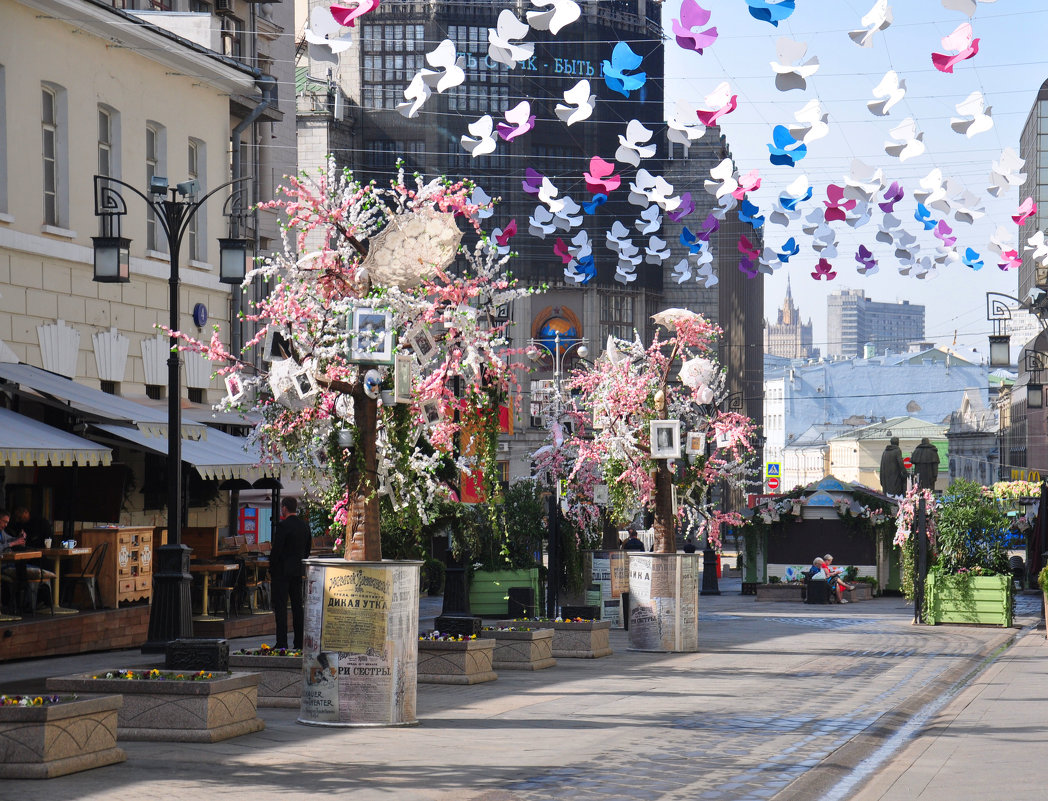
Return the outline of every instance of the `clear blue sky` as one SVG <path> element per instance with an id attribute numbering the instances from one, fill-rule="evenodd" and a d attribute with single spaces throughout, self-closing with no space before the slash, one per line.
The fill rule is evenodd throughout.
<path id="1" fill-rule="evenodd" d="M 971 226 L 949 220 L 959 244 L 986 254 L 987 264 L 979 273 L 955 264 L 930 281 L 900 276 L 890 248 L 874 241 L 880 211 L 867 226 L 853 230 L 837 222 L 840 255 L 833 262 L 838 275 L 832 282 L 812 280 L 810 274 L 818 257 L 798 227 L 765 226 L 767 244 L 778 245 L 796 234 L 802 253 L 765 282 L 766 316 L 772 319 L 784 296 L 787 274 L 803 317 L 812 317 L 816 344 L 826 342 L 826 295 L 839 288 L 861 288 L 876 301 L 908 300 L 925 305 L 927 338 L 949 346 L 957 330 L 957 348 L 986 350 L 985 291 L 1017 292 L 1017 273 L 1000 271 L 985 248 L 996 225 L 1006 226 L 1020 247 L 1034 231 L 1029 223 L 1020 230 L 1010 219 L 1020 201 L 1017 189 L 996 200 L 986 194 L 991 164 L 1006 145 L 1019 150 L 1019 136 L 1040 85 L 1048 76 L 1048 2 L 1044 0 L 999 0 L 991 4 L 979 3 L 971 21 L 981 49 L 975 57 L 959 64 L 952 75 L 938 72 L 931 63 L 932 50 L 942 51 L 940 40 L 969 18 L 965 14 L 943 8 L 939 0 L 892 0 L 894 25 L 875 35 L 872 49 L 859 48 L 847 35 L 874 4 L 874 0 L 796 0 L 796 12 L 777 27 L 750 17 L 744 0 L 699 0 L 720 32 L 717 42 L 702 55 L 679 48 L 672 39 L 671 19 L 679 16 L 680 0 L 666 0 L 663 15 L 667 34 L 666 95 L 669 114 L 677 98 L 697 103 L 722 80 L 730 81 L 740 107 L 721 121 L 741 173 L 758 168 L 764 183 L 752 198 L 764 211 L 797 175 L 805 172 L 816 190 L 805 211 L 826 199 L 825 185 L 842 182 L 854 158 L 884 170 L 887 178 L 904 184 L 908 197 L 895 208 L 907 230 L 918 233 L 911 190 L 936 166 L 984 200 L 988 215 Z M 794 168 L 771 165 L 767 148 L 774 125 L 794 123 L 793 113 L 815 97 L 829 116 L 830 134 L 809 146 L 809 155 Z M 804 60 L 817 55 L 821 66 L 804 91 L 778 92 L 770 62 L 776 61 L 776 41 L 783 36 L 809 45 Z M 994 128 L 969 139 L 950 128 L 950 118 L 958 116 L 954 106 L 979 89 L 992 109 Z M 901 162 L 883 152 L 889 130 L 912 115 L 928 146 L 924 155 Z M 872 115 L 865 106 L 875 87 L 890 68 L 907 81 L 907 95 L 885 118 Z M 859 244 L 866 244 L 880 261 L 880 273 L 866 278 L 858 274 L 853 256 Z M 921 234 L 921 244 L 933 251 L 935 239 Z"/>

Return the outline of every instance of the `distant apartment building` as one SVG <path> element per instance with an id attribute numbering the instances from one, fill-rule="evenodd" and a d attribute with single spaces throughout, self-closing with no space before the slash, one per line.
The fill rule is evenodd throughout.
<path id="1" fill-rule="evenodd" d="M 866 297 L 864 290 L 845 289 L 832 293 L 827 299 L 827 354 L 832 357 L 846 358 L 864 356 L 864 345 L 871 344 L 875 353 L 882 354 L 887 350 L 898 352 L 906 350 L 911 343 L 923 341 L 925 336 L 925 306 L 903 301 L 893 303 L 874 301 Z"/>
<path id="2" fill-rule="evenodd" d="M 813 348 L 813 327 L 810 318 L 806 323 L 801 321 L 799 310 L 793 301 L 789 279 L 787 279 L 786 294 L 776 322 L 766 324 L 764 335 L 764 354 L 787 358 L 809 359 L 818 356 L 818 350 Z"/>

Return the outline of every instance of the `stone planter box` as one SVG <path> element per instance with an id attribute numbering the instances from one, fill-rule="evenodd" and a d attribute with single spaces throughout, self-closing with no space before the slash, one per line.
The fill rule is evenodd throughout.
<path id="1" fill-rule="evenodd" d="M 215 678 L 204 681 L 96 679 L 92 675 L 104 675 L 107 671 L 47 679 L 46 686 L 49 692 L 73 692 L 79 694 L 118 694 L 123 696 L 123 705 L 118 714 L 117 735 L 120 740 L 172 742 L 215 742 L 264 729 L 264 722 L 257 717 L 257 699 L 258 673 L 215 673 Z"/>
<path id="2" fill-rule="evenodd" d="M 300 708 L 302 692 L 302 656 L 267 656 L 231 654 L 229 658 L 229 667 L 237 672 L 257 673 L 259 677 L 257 692 L 257 706 L 265 708 Z"/>
<path id="3" fill-rule="evenodd" d="M 925 614 L 927 622 L 931 624 L 948 623 L 969 623 L 1007 627 L 1012 626 L 1012 578 L 1006 575 L 986 576 L 971 576 L 951 575 L 946 577 L 932 572 L 927 579 Z"/>
<path id="4" fill-rule="evenodd" d="M 554 632 L 552 628 L 524 631 L 508 631 L 488 630 L 483 632 L 483 637 L 495 639 L 495 644 L 492 665 L 495 670 L 539 670 L 556 666 L 556 661 L 552 654 Z"/>
<path id="5" fill-rule="evenodd" d="M 774 584 L 758 584 L 756 587 L 756 601 L 769 601 L 780 602 L 784 601 L 799 602 L 803 601 L 803 586 L 798 583 L 778 583 Z"/>
<path id="6" fill-rule="evenodd" d="M 510 614 L 508 602 L 509 589 L 517 587 L 531 588 L 536 604 L 541 597 L 538 567 L 526 570 L 474 571 L 470 582 L 469 597 L 470 609 L 474 615 L 496 617 Z"/>
<path id="7" fill-rule="evenodd" d="M 864 582 L 855 582 L 853 584 L 854 590 L 845 590 L 844 597 L 851 602 L 873 600 L 873 589 L 871 585 Z"/>
<path id="8" fill-rule="evenodd" d="M 552 627 L 554 631 L 552 654 L 553 658 L 599 658 L 609 656 L 613 653 L 609 638 L 612 620 L 573 621 L 509 620 L 500 622 L 496 625 L 508 627 L 527 627 L 535 630 Z"/>
<path id="9" fill-rule="evenodd" d="M 39 779 L 56 777 L 126 761 L 125 752 L 116 746 L 118 709 L 123 705 L 120 695 L 71 700 L 47 706 L 26 707 L 10 706 L 0 707 L 0 779 Z"/>
<path id="10" fill-rule="evenodd" d="M 469 685 L 491 681 L 498 677 L 492 668 L 496 641 L 492 638 L 486 637 L 473 640 L 451 641 L 419 640 L 418 649 L 418 669 L 417 680 L 421 683 Z"/>

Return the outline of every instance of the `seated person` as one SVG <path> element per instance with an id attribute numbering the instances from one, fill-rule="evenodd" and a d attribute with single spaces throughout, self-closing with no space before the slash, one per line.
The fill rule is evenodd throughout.
<path id="1" fill-rule="evenodd" d="M 6 583 L 24 586 L 27 581 L 50 581 L 55 578 L 55 574 L 48 570 L 42 569 L 39 565 L 21 560 L 15 563 L 3 566 L 2 579 Z M 26 550 L 27 536 L 24 529 L 16 531 L 14 524 L 10 524 L 11 516 L 6 510 L 0 509 L 0 553 L 15 550 Z M 28 519 L 28 511 L 22 508 L 15 510 L 15 516 L 19 518 L 21 512 L 24 512 L 23 521 Z"/>
<path id="2" fill-rule="evenodd" d="M 622 546 L 623 550 L 645 551 L 644 543 L 639 538 L 638 533 L 635 527 L 630 526 L 628 530 L 628 538 Z"/>
<path id="3" fill-rule="evenodd" d="M 10 527 L 13 532 L 24 537 L 26 547 L 30 549 L 40 549 L 44 547 L 45 540 L 53 537 L 52 526 L 44 517 L 32 517 L 28 508 L 21 506 L 14 509 L 12 514 Z"/>
<path id="4" fill-rule="evenodd" d="M 9 531 L 10 515 L 6 510 L 0 508 L 0 554 L 17 547 L 25 545 L 25 536 L 13 533 Z"/>
<path id="5" fill-rule="evenodd" d="M 845 591 L 854 589 L 854 586 L 846 583 L 843 579 L 843 569 L 832 566 L 833 558 L 832 554 L 826 554 L 823 558 L 824 563 L 831 589 L 835 592 L 838 602 L 843 603 L 849 603 L 849 601 L 843 597 Z"/>

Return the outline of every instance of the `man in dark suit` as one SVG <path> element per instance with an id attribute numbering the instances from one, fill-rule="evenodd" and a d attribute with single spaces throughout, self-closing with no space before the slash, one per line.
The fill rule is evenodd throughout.
<path id="1" fill-rule="evenodd" d="M 287 625 L 287 602 L 290 597 L 294 634 L 293 648 L 301 650 L 303 646 L 303 608 L 302 595 L 303 559 L 309 556 L 311 545 L 311 534 L 306 522 L 297 516 L 297 499 L 288 497 L 281 501 L 281 519 L 275 529 L 270 556 L 270 573 L 273 605 L 276 621 L 276 648 L 288 648 Z"/>

